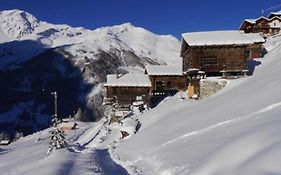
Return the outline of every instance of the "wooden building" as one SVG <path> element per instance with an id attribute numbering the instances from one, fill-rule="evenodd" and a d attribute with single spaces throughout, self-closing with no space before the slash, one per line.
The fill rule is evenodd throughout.
<path id="1" fill-rule="evenodd" d="M 10 144 L 11 143 L 9 139 L 5 139 L 0 141 L 0 145 L 5 146 Z"/>
<path id="2" fill-rule="evenodd" d="M 68 132 L 72 130 L 78 129 L 77 128 L 77 123 L 72 121 L 73 122 L 69 121 L 68 122 L 64 122 L 59 124 L 58 127 L 61 131 Z"/>
<path id="3" fill-rule="evenodd" d="M 224 74 L 229 73 L 241 73 L 247 71 L 247 60 L 249 56 L 248 48 L 253 42 L 252 40 L 245 36 L 243 32 L 239 31 L 213 31 L 211 32 L 202 32 L 186 33 L 182 34 L 183 38 L 182 41 L 181 52 L 181 56 L 183 59 L 183 72 L 187 73 L 191 70 L 195 70 L 204 71 L 208 75 L 216 75 L 222 73 Z"/>
<path id="4" fill-rule="evenodd" d="M 257 33 L 248 33 L 244 35 L 254 42 L 253 43 L 251 46 L 250 44 L 248 48 L 249 54 L 249 59 L 261 58 L 262 57 L 262 53 L 263 45 L 265 42 L 265 40 L 261 34 Z"/>
<path id="5" fill-rule="evenodd" d="M 177 66 L 165 65 L 150 65 L 145 67 L 145 75 L 146 73 L 149 77 L 151 81 L 152 89 L 151 87 L 152 93 L 152 95 L 162 95 L 173 94 L 181 90 L 185 91 L 187 88 L 187 79 L 185 75 L 183 75 L 182 68 L 181 64 Z"/>
<path id="6" fill-rule="evenodd" d="M 278 17 L 274 17 L 269 19 L 263 16 L 262 16 L 256 19 L 245 19 L 242 23 L 240 27 L 240 30 L 242 30 L 246 33 L 261 33 L 265 35 L 265 36 L 278 34 L 280 30 L 280 25 L 281 19 Z"/>
<path id="7" fill-rule="evenodd" d="M 151 87 L 151 83 L 148 75 L 140 74 L 132 74 L 127 74 L 119 75 L 115 74 L 107 75 L 107 81 L 105 85 L 106 89 L 106 101 L 110 102 L 117 101 L 119 106 L 120 105 L 132 105 L 133 102 L 139 101 L 143 101 L 144 104 L 147 104 L 149 100 L 149 96 Z"/>

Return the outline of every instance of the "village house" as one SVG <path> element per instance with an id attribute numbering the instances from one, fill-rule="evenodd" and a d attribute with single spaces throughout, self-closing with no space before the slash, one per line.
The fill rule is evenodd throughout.
<path id="1" fill-rule="evenodd" d="M 149 77 L 151 81 L 152 88 L 151 89 L 152 95 L 161 95 L 174 94 L 177 92 L 182 90 L 185 91 L 187 87 L 187 80 L 185 75 L 183 75 L 182 69 L 182 65 L 149 65 L 145 67 L 145 72 Z"/>
<path id="2" fill-rule="evenodd" d="M 278 34 L 280 30 L 281 18 L 277 16 L 274 16 L 270 15 L 273 17 L 267 18 L 263 16 L 262 16 L 256 19 L 245 19 L 242 23 L 239 29 L 244 31 L 246 33 L 261 33 L 265 35 L 265 36 Z"/>
<path id="3" fill-rule="evenodd" d="M 69 121 L 67 122 L 63 122 L 59 124 L 58 123 L 58 127 L 61 131 L 68 132 L 72 130 L 78 129 L 77 128 L 77 123 L 73 121 Z"/>
<path id="4" fill-rule="evenodd" d="M 107 75 L 107 81 L 104 86 L 105 86 L 106 90 L 106 101 L 109 103 L 118 102 L 119 105 L 131 105 L 134 103 L 132 102 L 141 101 L 145 104 L 148 104 L 149 100 L 149 96 L 151 87 L 151 82 L 148 75 L 142 74 L 133 74 L 127 73 L 129 74 L 121 74 L 123 75 L 113 74 Z"/>
<path id="5" fill-rule="evenodd" d="M 228 73 L 235 74 L 243 73 L 247 71 L 247 60 L 249 56 L 248 47 L 255 43 L 247 37 L 240 31 L 213 31 L 211 32 L 202 32 L 186 33 L 182 34 L 183 38 L 182 40 L 181 55 L 183 59 L 183 72 L 187 73 L 191 70 L 197 70 L 204 71 L 208 75 L 219 75 Z"/>

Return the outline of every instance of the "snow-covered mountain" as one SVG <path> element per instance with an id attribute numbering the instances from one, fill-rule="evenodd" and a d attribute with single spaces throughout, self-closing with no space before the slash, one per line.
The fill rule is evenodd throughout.
<path id="1" fill-rule="evenodd" d="M 130 71 L 142 72 L 144 66 L 150 64 L 176 64 L 180 63 L 179 51 L 180 49 L 180 42 L 175 38 L 171 36 L 163 36 L 154 34 L 140 27 L 136 27 L 129 23 L 109 27 L 105 27 L 94 30 L 85 29 L 80 27 L 76 28 L 66 25 L 56 25 L 41 21 L 32 15 L 26 12 L 18 10 L 8 10 L 0 12 L 0 75 L 1 91 L 0 96 L 1 102 L 5 102 L 0 108 L 0 125 L 10 124 L 9 132 L 13 132 L 14 128 L 24 128 L 20 130 L 30 130 L 24 134 L 46 127 L 46 122 L 49 116 L 52 112 L 52 100 L 50 96 L 50 92 L 56 90 L 59 94 L 59 111 L 63 117 L 74 113 L 79 107 L 86 111 L 88 117 L 93 119 L 101 116 L 102 108 L 102 97 L 103 91 L 102 84 L 105 80 L 106 74 L 115 73 L 122 73 Z M 19 116 L 25 116 L 30 115 L 33 122 L 28 123 L 22 121 Z"/>

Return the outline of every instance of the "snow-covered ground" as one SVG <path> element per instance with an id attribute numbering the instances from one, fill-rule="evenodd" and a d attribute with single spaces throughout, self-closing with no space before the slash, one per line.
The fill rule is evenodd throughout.
<path id="1" fill-rule="evenodd" d="M 221 90 L 216 94 L 208 98 L 197 101 L 184 101 L 175 96 L 139 118 L 142 126 L 139 132 L 134 136 L 120 144 L 113 152 L 115 159 L 133 172 L 139 172 L 139 174 L 169 174 L 218 175 L 222 174 L 257 175 L 281 174 L 281 149 L 280 145 L 281 141 L 280 133 L 281 115 L 281 87 L 280 70 L 281 62 L 280 57 L 281 53 L 281 49 L 280 45 L 274 42 L 275 48 L 271 45 L 269 53 L 263 59 L 257 60 L 262 62 L 256 69 L 253 76 L 231 81 L 227 87 Z"/>

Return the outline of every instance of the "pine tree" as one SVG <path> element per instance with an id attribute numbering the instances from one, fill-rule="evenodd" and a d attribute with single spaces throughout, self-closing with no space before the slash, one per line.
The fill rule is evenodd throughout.
<path id="1" fill-rule="evenodd" d="M 65 148 L 66 144 L 64 134 L 63 130 L 62 132 L 57 126 L 56 129 L 52 131 L 51 132 L 51 136 L 49 146 L 47 153 L 48 156 L 52 151 L 59 149 L 64 148 Z"/>
<path id="2" fill-rule="evenodd" d="M 48 155 L 53 151 L 59 149 L 64 148 L 66 147 L 66 143 L 64 133 L 58 126 L 62 121 L 55 116 L 54 117 L 51 121 L 54 128 L 51 132 L 50 130 L 51 135 L 48 149 L 47 154 Z"/>

